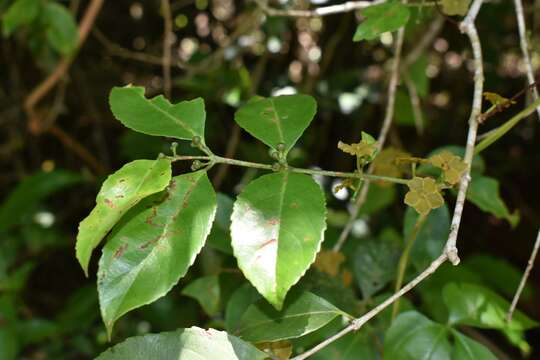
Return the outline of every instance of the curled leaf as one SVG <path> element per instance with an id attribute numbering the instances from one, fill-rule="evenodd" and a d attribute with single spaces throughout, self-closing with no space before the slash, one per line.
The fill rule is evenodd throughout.
<path id="1" fill-rule="evenodd" d="M 467 164 L 458 156 L 455 155 L 450 152 L 445 150 L 437 154 L 432 156 L 429 160 L 432 165 L 441 169 L 443 172 L 444 181 L 450 185 L 454 185 L 458 183 L 465 172 L 467 168 Z"/>
<path id="2" fill-rule="evenodd" d="M 409 191 L 406 195 L 404 200 L 405 204 L 414 208 L 420 215 L 427 215 L 432 209 L 436 209 L 444 204 L 444 200 L 440 192 L 440 190 L 433 178 L 425 177 L 424 178 L 416 177 L 408 182 Z"/>

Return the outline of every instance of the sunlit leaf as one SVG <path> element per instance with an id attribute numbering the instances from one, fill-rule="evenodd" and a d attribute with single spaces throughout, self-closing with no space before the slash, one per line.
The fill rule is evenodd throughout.
<path id="1" fill-rule="evenodd" d="M 204 170 L 174 177 L 166 191 L 154 195 L 143 200 L 126 215 L 112 233 L 108 242 L 103 249 L 103 254 L 99 264 L 98 281 L 98 289 L 102 316 L 109 333 L 111 333 L 114 322 L 124 314 L 131 310 L 154 301 L 167 293 L 187 271 L 204 245 L 215 215 L 216 207 L 215 194 Z"/>
<path id="2" fill-rule="evenodd" d="M 161 95 L 148 100 L 145 96 L 145 89 L 141 87 L 128 86 L 124 87 L 114 87 L 111 91 L 109 99 L 111 110 L 116 118 L 127 127 L 133 130 L 150 135 L 171 137 L 179 139 L 190 140 L 196 135 L 204 142 L 204 133 L 206 113 L 203 99 L 199 98 L 189 101 L 183 101 L 176 104 L 172 104 Z"/>
<path id="3" fill-rule="evenodd" d="M 346 314 L 322 298 L 315 295 L 309 292 L 295 292 L 288 297 L 281 311 L 278 311 L 271 306 L 263 299 L 259 300 L 254 304 L 250 305 L 241 318 L 236 334 L 241 338 L 247 341 L 254 342 L 259 342 L 283 340 L 299 337 L 314 331 L 320 328 L 338 316 L 346 315 Z"/>
<path id="4" fill-rule="evenodd" d="M 323 239 L 323 233 L 326 227 L 325 220 L 326 213 L 324 196 L 321 189 L 313 179 L 306 175 L 286 172 L 280 172 L 263 176 L 249 183 L 238 197 L 233 209 L 231 230 L 233 250 L 239 266 L 246 277 L 271 304 L 280 309 L 288 291 L 303 275 L 314 260 Z"/>
<path id="5" fill-rule="evenodd" d="M 211 329 L 207 330 L 195 327 L 185 329 L 180 329 L 176 331 L 132 337 L 102 353 L 96 360 L 127 360 L 169 359 L 192 360 L 210 359 L 231 360 L 261 360 L 266 359 L 267 355 L 250 344 L 224 332 Z"/>
<path id="6" fill-rule="evenodd" d="M 253 136 L 272 148 L 277 150 L 279 144 L 283 144 L 285 154 L 291 149 L 311 122 L 315 114 L 317 106 L 315 100 L 311 96 L 297 94 L 266 98 L 255 98 L 243 105 L 235 114 L 235 121 L 245 130 Z"/>
<path id="7" fill-rule="evenodd" d="M 79 225 L 76 246 L 76 255 L 85 273 L 88 274 L 88 266 L 93 249 L 100 243 L 103 238 L 126 212 L 144 198 L 162 190 L 167 186 L 171 178 L 171 161 L 164 159 L 156 160 L 136 160 L 125 165 L 106 179 L 102 185 L 101 189 L 96 198 L 96 205 L 92 211 Z"/>
<path id="8" fill-rule="evenodd" d="M 396 31 L 408 22 L 410 15 L 409 9 L 405 5 L 398 1 L 393 0 L 381 4 L 370 6 L 362 10 L 362 16 L 366 18 L 357 28 L 352 41 L 359 41 L 365 39 L 370 40 L 374 39 L 382 33 Z"/>

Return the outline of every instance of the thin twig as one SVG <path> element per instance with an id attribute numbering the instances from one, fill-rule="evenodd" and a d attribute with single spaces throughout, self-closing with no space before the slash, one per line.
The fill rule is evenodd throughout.
<path id="1" fill-rule="evenodd" d="M 408 90 L 414 118 L 415 125 L 418 135 L 420 135 L 423 133 L 425 120 L 424 119 L 419 95 L 415 84 L 408 75 L 404 75 L 404 79 Z"/>
<path id="2" fill-rule="evenodd" d="M 444 18 L 441 16 L 437 16 L 432 22 L 429 27 L 426 31 L 424 36 L 417 42 L 415 46 L 404 58 L 402 65 L 402 71 L 404 70 L 417 61 L 420 56 L 424 53 L 428 46 L 432 43 L 435 38 L 441 31 L 443 27 L 444 23 Z"/>
<path id="3" fill-rule="evenodd" d="M 389 130 L 393 120 L 396 91 L 399 82 L 400 74 L 400 63 L 401 55 L 404 39 L 405 28 L 403 27 L 398 30 L 395 44 L 395 48 L 390 80 L 388 86 L 387 101 L 384 120 L 377 141 L 377 145 L 379 152 L 383 147 Z M 341 233 L 332 250 L 336 252 L 340 250 L 347 239 L 352 229 L 361 208 L 366 200 L 370 185 L 369 180 L 365 180 L 356 201 L 353 207 L 348 221 Z M 367 172 L 370 173 L 373 171 L 373 164 L 371 164 Z"/>
<path id="4" fill-rule="evenodd" d="M 540 229 L 539 231 L 536 240 L 525 270 L 517 290 L 514 296 L 506 317 L 507 322 L 511 321 L 513 313 L 514 312 L 522 292 L 525 286 L 527 280 L 534 265 L 535 259 L 537 255 L 538 251 L 540 247 Z"/>
<path id="5" fill-rule="evenodd" d="M 173 26 L 171 10 L 170 4 L 169 0 L 161 0 L 161 9 L 164 20 L 163 48 L 163 56 L 162 58 L 164 89 L 165 96 L 169 99 L 171 98 L 171 48 L 173 40 Z"/>
<path id="6" fill-rule="evenodd" d="M 57 65 L 55 69 L 50 73 L 46 79 L 42 81 L 39 85 L 35 87 L 25 100 L 24 104 L 24 108 L 29 119 L 29 127 L 32 132 L 37 133 L 41 132 L 43 130 L 40 125 L 40 120 L 36 112 L 35 107 L 43 97 L 49 93 L 49 92 L 66 73 L 75 57 L 78 51 L 84 43 L 91 28 L 103 4 L 104 0 L 92 0 L 88 6 L 79 25 L 78 30 L 77 50 L 75 50 L 75 53 L 64 57 Z"/>
<path id="7" fill-rule="evenodd" d="M 474 87 L 472 107 L 469 122 L 469 127 L 464 160 L 467 165 L 467 170 L 461 179 L 451 224 L 450 231 L 445 247 L 446 252 L 449 260 L 453 265 L 457 265 L 460 261 L 456 244 L 467 191 L 471 178 L 470 173 L 477 133 L 478 125 L 478 118 L 481 113 L 483 86 L 484 81 L 482 53 L 481 46 L 477 31 L 474 22 L 480 8 L 483 0 L 475 0 L 471 6 L 468 14 L 460 25 L 460 30 L 468 36 L 473 51 L 474 63 Z"/>
<path id="8" fill-rule="evenodd" d="M 110 54 L 110 55 L 124 58 L 159 66 L 163 66 L 163 61 L 161 57 L 147 53 L 134 51 L 123 47 L 117 44 L 112 41 L 102 32 L 98 28 L 94 28 L 92 32 L 95 37 L 106 49 Z"/>
<path id="9" fill-rule="evenodd" d="M 526 26 L 523 11 L 523 6 L 521 0 L 514 0 L 516 14 L 520 41 L 520 45 L 526 69 L 526 73 L 528 81 L 528 83 L 534 83 L 535 79 L 533 74 L 533 70 L 529 53 L 528 48 L 528 43 L 526 37 Z M 533 100 L 537 100 L 539 96 L 537 87 L 532 88 Z M 536 110 L 540 120 L 540 105 Z"/>
<path id="10" fill-rule="evenodd" d="M 399 298 L 408 292 L 432 274 L 447 260 L 447 255 L 444 253 L 430 264 L 430 266 L 400 290 L 388 298 L 383 302 L 371 310 L 361 317 L 352 321 L 349 325 L 334 335 L 320 343 L 311 349 L 291 359 L 292 360 L 303 360 L 314 354 L 335 341 L 352 331 L 357 331 L 366 323 L 393 303 Z"/>

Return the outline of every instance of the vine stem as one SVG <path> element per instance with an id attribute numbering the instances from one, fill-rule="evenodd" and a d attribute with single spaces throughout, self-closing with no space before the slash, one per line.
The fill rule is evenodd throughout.
<path id="1" fill-rule="evenodd" d="M 420 215 L 417 219 L 413 228 L 407 239 L 404 250 L 399 260 L 398 265 L 398 271 L 395 288 L 395 293 L 402 287 L 405 274 L 409 260 L 409 256 L 412 248 L 415 242 L 419 232 L 425 222 L 427 218 L 427 215 Z M 397 316 L 399 309 L 399 298 L 393 303 L 392 314 L 392 321 Z"/>
<path id="2" fill-rule="evenodd" d="M 323 170 L 300 168 L 288 166 L 283 168 L 292 172 L 313 175 L 317 175 L 331 177 L 352 178 L 368 180 L 384 181 L 398 184 L 407 185 L 409 180 L 405 179 L 391 177 L 359 173 L 357 172 L 346 172 Z M 212 154 L 208 149 L 204 149 L 210 154 L 206 156 L 187 156 L 183 155 L 167 157 L 172 161 L 190 161 L 197 160 L 208 161 L 210 166 L 217 164 L 226 164 L 230 165 L 274 171 L 282 169 L 276 169 L 273 165 L 246 161 L 223 157 Z"/>
<path id="3" fill-rule="evenodd" d="M 510 322 L 511 320 L 519 299 L 524 288 L 527 280 L 534 265 L 535 260 L 540 246 L 540 229 L 539 229 L 537 237 L 527 265 L 519 285 L 514 296 L 506 317 L 507 322 Z"/>

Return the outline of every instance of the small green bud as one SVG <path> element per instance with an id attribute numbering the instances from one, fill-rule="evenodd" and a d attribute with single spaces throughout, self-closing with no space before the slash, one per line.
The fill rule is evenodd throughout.
<path id="1" fill-rule="evenodd" d="M 202 162 L 198 160 L 194 160 L 191 167 L 191 170 L 195 171 L 199 169 L 203 166 L 203 163 Z"/>
<path id="2" fill-rule="evenodd" d="M 282 164 L 280 164 L 276 162 L 277 163 L 272 164 L 272 170 L 278 172 L 276 171 L 280 171 L 282 166 L 280 165 Z"/>
<path id="3" fill-rule="evenodd" d="M 276 149 L 280 152 L 284 152 L 286 147 L 285 148 L 285 144 L 283 143 L 278 143 Z"/>
<path id="4" fill-rule="evenodd" d="M 274 159 L 278 160 L 279 158 L 279 152 L 273 149 L 270 149 L 269 152 L 269 156 Z"/>
<path id="5" fill-rule="evenodd" d="M 195 136 L 192 138 L 191 145 L 193 147 L 199 147 L 201 145 L 201 141 L 202 141 L 200 136 Z"/>

